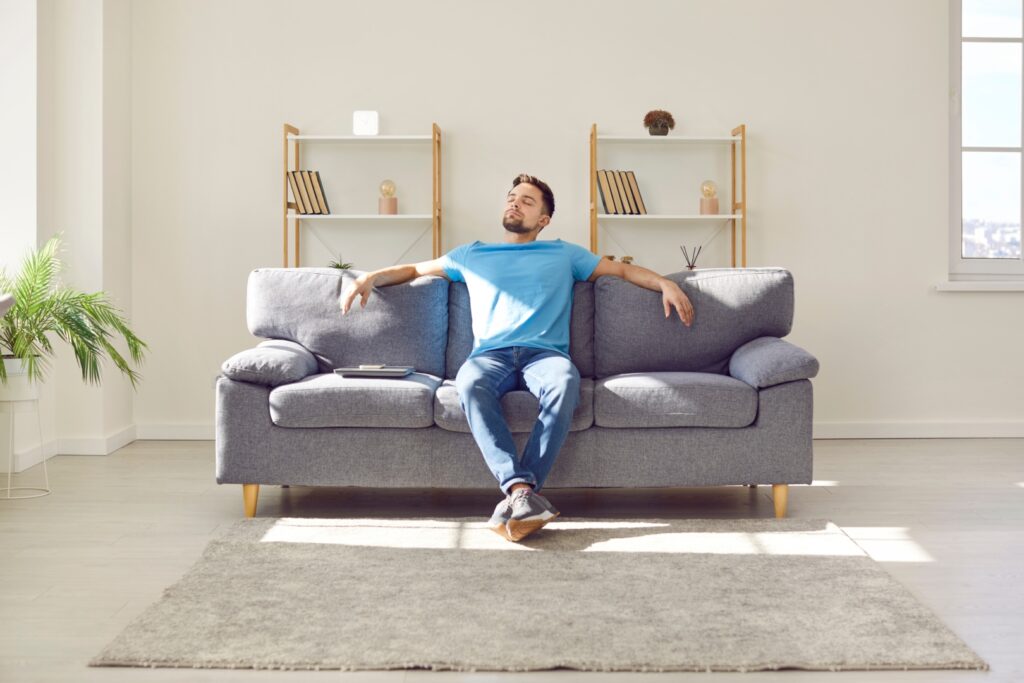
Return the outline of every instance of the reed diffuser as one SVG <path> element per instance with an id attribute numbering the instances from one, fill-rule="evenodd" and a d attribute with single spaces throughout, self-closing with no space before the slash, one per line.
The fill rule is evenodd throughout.
<path id="1" fill-rule="evenodd" d="M 702 249 L 702 245 L 697 247 L 690 253 L 685 246 L 680 246 L 681 249 L 687 264 L 687 269 L 692 270 L 696 269 L 696 265 L 697 259 Z"/>

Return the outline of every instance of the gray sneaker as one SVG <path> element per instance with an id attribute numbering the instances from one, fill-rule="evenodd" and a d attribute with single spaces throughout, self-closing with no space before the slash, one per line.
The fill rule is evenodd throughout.
<path id="1" fill-rule="evenodd" d="M 508 495 L 500 502 L 499 502 L 487 524 L 490 529 L 507 540 L 511 540 L 508 536 L 506 526 L 512 514 L 512 496 Z"/>
<path id="2" fill-rule="evenodd" d="M 507 523 L 507 536 L 509 540 L 517 542 L 541 528 L 560 514 L 547 499 L 529 489 L 518 489 L 511 497 L 512 514 Z"/>

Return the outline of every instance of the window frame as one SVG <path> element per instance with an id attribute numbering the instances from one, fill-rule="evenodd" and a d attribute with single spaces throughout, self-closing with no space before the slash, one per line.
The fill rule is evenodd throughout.
<path id="1" fill-rule="evenodd" d="M 1021 147 L 970 147 L 965 149 L 962 145 L 962 43 L 967 42 L 990 43 L 1017 43 L 1022 45 L 1022 61 L 1024 61 L 1024 29 L 1020 38 L 986 38 L 962 36 L 962 0 L 950 0 L 949 24 L 950 28 L 950 152 L 949 160 L 950 178 L 949 205 L 949 280 L 1010 281 L 1024 281 L 1024 246 L 1020 259 L 1008 259 L 963 258 L 962 253 L 962 155 L 963 151 L 1015 152 L 1020 154 L 1022 167 L 1020 175 L 1021 188 L 1022 242 L 1024 242 L 1024 102 L 1021 111 Z M 1022 64 L 1022 95 L 1024 99 L 1024 64 Z"/>

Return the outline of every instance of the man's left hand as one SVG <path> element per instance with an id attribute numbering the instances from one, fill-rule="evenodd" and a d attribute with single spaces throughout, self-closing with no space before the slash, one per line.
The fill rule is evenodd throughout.
<path id="1" fill-rule="evenodd" d="M 681 321 L 688 327 L 692 324 L 694 313 L 693 307 L 689 299 L 686 295 L 675 282 L 666 279 L 662 284 L 663 302 L 664 310 L 666 318 L 670 317 L 673 307 L 678 314 Z"/>

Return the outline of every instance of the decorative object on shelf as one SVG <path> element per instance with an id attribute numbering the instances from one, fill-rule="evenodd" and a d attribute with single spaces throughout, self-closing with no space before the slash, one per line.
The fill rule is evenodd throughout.
<path id="1" fill-rule="evenodd" d="M 675 123 L 673 116 L 670 112 L 663 110 L 652 110 L 645 115 L 643 123 L 648 130 L 650 135 L 655 135 L 662 136 L 667 135 L 670 129 L 674 129 Z"/>
<path id="2" fill-rule="evenodd" d="M 330 213 L 321 179 L 318 171 L 299 170 L 286 172 L 288 182 L 294 201 L 294 205 L 297 213 L 305 215 L 312 214 L 326 215 Z"/>
<path id="3" fill-rule="evenodd" d="M 686 262 L 687 269 L 694 270 L 696 266 L 697 259 L 702 249 L 702 245 L 695 248 L 691 254 L 685 246 L 680 246 Z"/>
<path id="4" fill-rule="evenodd" d="M 101 383 L 100 360 L 108 357 L 136 388 L 140 376 L 112 345 L 112 337 L 122 337 L 135 364 L 141 363 L 147 345 L 134 334 L 118 309 L 114 307 L 105 292 L 83 293 L 55 282 L 54 278 L 63 267 L 57 252 L 63 237 L 59 234 L 50 238 L 43 247 L 29 254 L 24 260 L 21 272 L 12 279 L 0 269 L 0 292 L 14 292 L 15 303 L 0 321 L 0 347 L 5 363 L 0 365 L 0 393 L 8 381 L 7 370 L 13 365 L 22 365 L 28 382 L 43 382 L 48 368 L 47 359 L 55 356 L 52 336 L 70 342 L 84 381 L 97 385 Z"/>
<path id="5" fill-rule="evenodd" d="M 706 180 L 701 184 L 700 215 L 715 215 L 719 213 L 719 205 L 717 193 L 718 189 L 716 184 L 711 180 Z"/>
<path id="6" fill-rule="evenodd" d="M 371 111 L 363 110 L 363 111 L 353 111 L 353 135 L 374 136 L 378 135 L 379 129 L 379 119 L 377 111 Z"/>
<path id="7" fill-rule="evenodd" d="M 398 199 L 395 195 L 396 188 L 394 182 L 389 179 L 384 179 L 380 185 L 380 195 L 378 205 L 378 213 L 381 215 L 396 215 L 398 212 Z"/>
<path id="8" fill-rule="evenodd" d="M 343 270 L 351 269 L 353 267 L 353 263 L 349 262 L 345 262 L 341 261 L 341 256 L 339 253 L 338 259 L 330 262 L 328 267 Z"/>
<path id="9" fill-rule="evenodd" d="M 633 262 L 634 258 L 633 256 L 622 256 L 621 259 L 620 259 L 622 263 L 626 264 L 630 264 Z"/>
<path id="10" fill-rule="evenodd" d="M 597 170 L 597 177 L 598 187 L 605 213 L 615 215 L 642 215 L 648 213 L 641 197 L 634 171 Z"/>

